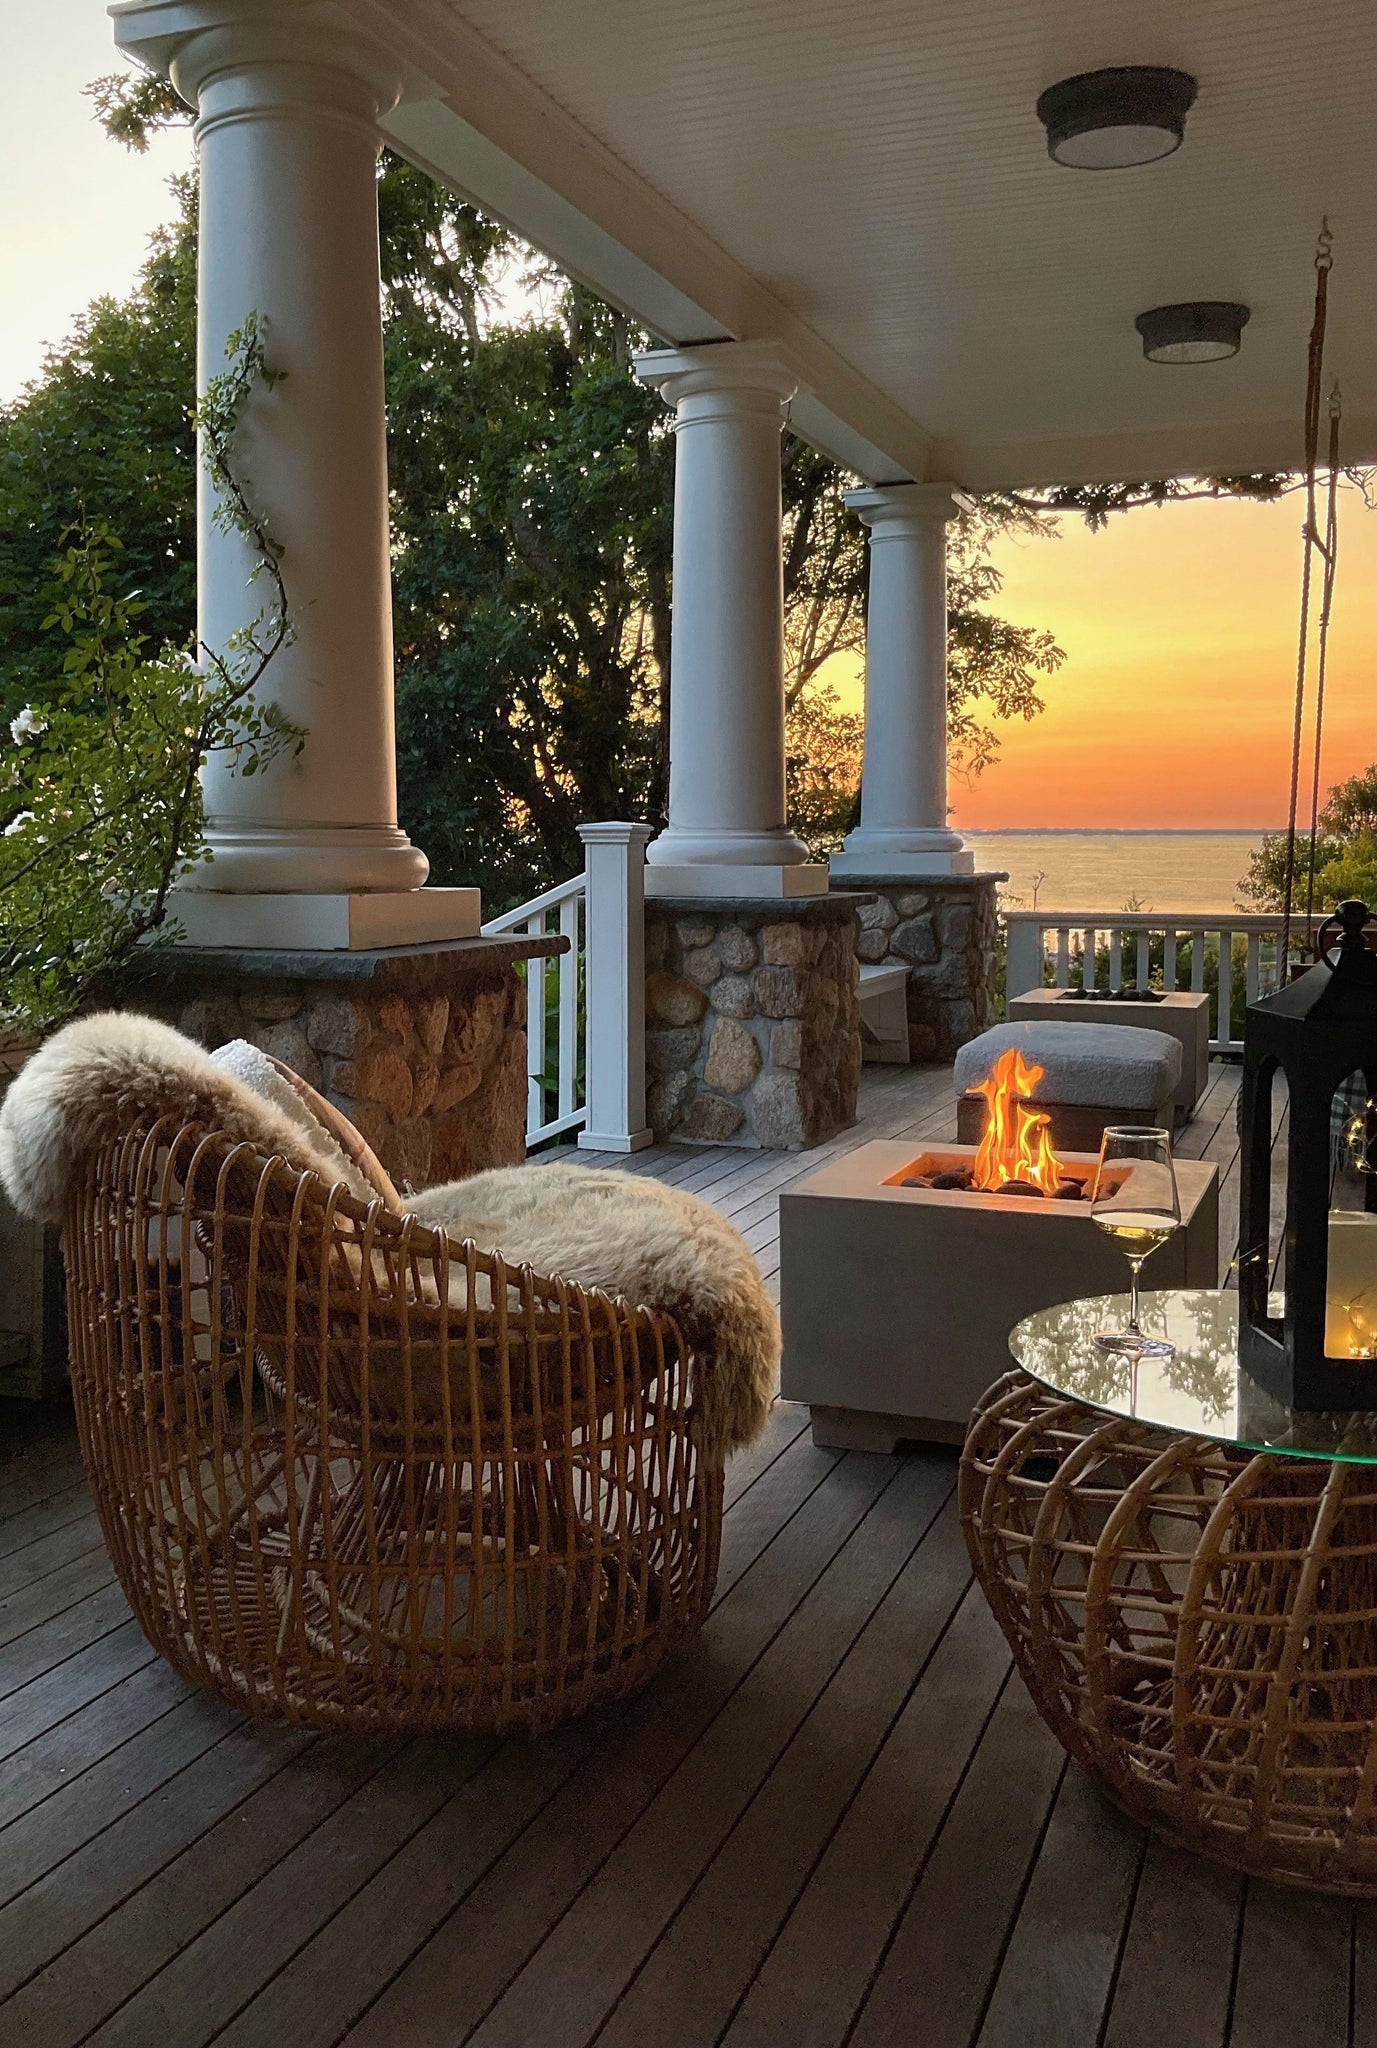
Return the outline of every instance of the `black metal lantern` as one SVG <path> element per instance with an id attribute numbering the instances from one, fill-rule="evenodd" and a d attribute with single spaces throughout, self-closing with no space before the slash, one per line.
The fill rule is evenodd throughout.
<path id="1" fill-rule="evenodd" d="M 1364 942 L 1370 913 L 1362 903 L 1345 902 L 1319 931 L 1320 963 L 1271 996 L 1248 1005 L 1241 1117 L 1242 1167 L 1240 1234 L 1240 1361 L 1244 1370 L 1279 1399 L 1298 1409 L 1365 1410 L 1377 1409 L 1377 957 Z M 1289 1123 L 1283 1235 L 1284 1299 L 1269 1294 L 1274 1253 L 1270 1220 L 1272 1097 L 1279 1072 L 1289 1091 Z"/>

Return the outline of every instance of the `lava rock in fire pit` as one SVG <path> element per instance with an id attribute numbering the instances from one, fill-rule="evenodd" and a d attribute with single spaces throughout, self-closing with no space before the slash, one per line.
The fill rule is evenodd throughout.
<path id="1" fill-rule="evenodd" d="M 1065 1201 L 1079 1201 L 1083 1199 L 1084 1191 L 1081 1183 L 1073 1179 L 1067 1179 L 1060 1182 L 1055 1192 L 1054 1199 Z"/>
<path id="2" fill-rule="evenodd" d="M 948 1190 L 966 1190 L 972 1187 L 972 1174 L 963 1170 L 938 1173 L 932 1177 L 930 1185 L 935 1189 Z"/>
<path id="3" fill-rule="evenodd" d="M 1023 1197 L 1044 1198 L 1044 1191 L 1034 1183 L 1019 1179 L 1012 1179 L 1002 1183 L 996 1192 L 1002 1196 L 1009 1195 Z"/>
<path id="4" fill-rule="evenodd" d="M 932 1177 L 923 1175 L 905 1177 L 900 1184 L 904 1187 L 915 1188 L 931 1188 L 933 1184 Z"/>

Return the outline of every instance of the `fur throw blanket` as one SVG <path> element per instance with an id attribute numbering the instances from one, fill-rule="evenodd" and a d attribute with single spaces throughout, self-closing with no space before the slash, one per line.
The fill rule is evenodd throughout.
<path id="1" fill-rule="evenodd" d="M 652 1179 L 618 1171 L 549 1164 L 488 1171 L 408 1198 L 409 1212 L 447 1233 L 547 1275 L 558 1275 L 640 1305 L 665 1310 L 674 1317 L 702 1366 L 703 1442 L 723 1455 L 751 1443 L 765 1425 L 777 1382 L 781 1345 L 778 1316 L 752 1254 L 738 1231 L 706 1201 Z"/>
<path id="2" fill-rule="evenodd" d="M 234 1141 L 252 1143 L 267 1154 L 277 1153 L 298 1170 L 316 1172 L 329 1186 L 342 1181 L 363 1201 L 372 1201 L 374 1190 L 316 1120 L 294 1117 L 215 1063 L 209 1053 L 170 1027 L 146 1016 L 102 1012 L 68 1024 L 35 1053 L 10 1086 L 0 1113 L 0 1180 L 17 1210 L 31 1218 L 55 1224 L 63 1219 L 69 1182 L 84 1155 L 100 1140 L 150 1111 L 223 1131 Z"/>
<path id="3" fill-rule="evenodd" d="M 673 1315 L 702 1366 L 703 1446 L 715 1460 L 751 1441 L 764 1425 L 775 1388 L 780 1352 L 779 1320 L 751 1252 L 738 1232 L 708 1202 L 651 1180 L 616 1171 L 549 1165 L 494 1170 L 408 1198 L 407 1209 L 428 1225 L 508 1260 Z M 219 1130 L 371 1202 L 377 1192 L 308 1109 L 301 1116 L 261 1096 L 178 1031 L 146 1017 L 110 1012 L 84 1018 L 58 1032 L 24 1066 L 0 1107 L 0 1181 L 21 1213 L 48 1222 L 62 1221 L 70 1179 L 93 1144 L 151 1111 Z"/>

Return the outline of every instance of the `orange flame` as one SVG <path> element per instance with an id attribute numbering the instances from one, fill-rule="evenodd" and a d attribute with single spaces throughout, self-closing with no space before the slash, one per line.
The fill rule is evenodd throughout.
<path id="1" fill-rule="evenodd" d="M 1063 1176 L 1061 1164 L 1049 1138 L 1049 1117 L 1029 1107 L 1027 1101 L 1045 1072 L 1040 1066 L 1026 1063 L 1020 1049 L 1015 1046 L 1002 1054 L 986 1080 L 974 1091 L 984 1095 L 988 1104 L 987 1123 L 972 1170 L 975 1187 L 995 1191 L 1011 1179 L 1034 1184 L 1049 1196 L 1055 1193 Z"/>

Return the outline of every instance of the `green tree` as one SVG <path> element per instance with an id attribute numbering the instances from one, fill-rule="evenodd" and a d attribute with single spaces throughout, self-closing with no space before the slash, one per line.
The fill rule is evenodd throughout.
<path id="1" fill-rule="evenodd" d="M 1351 895 L 1373 900 L 1368 891 L 1377 892 L 1377 879 L 1373 879 L 1374 849 L 1377 845 L 1377 763 L 1373 766 L 1331 787 L 1319 815 L 1315 846 L 1315 898 L 1317 907 L 1327 908 Z M 1287 843 L 1285 834 L 1268 834 L 1250 856 L 1248 869 L 1237 885 L 1240 906 L 1257 911 L 1279 911 L 1284 904 Z M 1310 860 L 1310 834 L 1297 835 L 1294 895 L 1296 908 L 1304 910 Z"/>
<path id="2" fill-rule="evenodd" d="M 189 411 L 194 395 L 195 307 L 195 190 L 190 180 L 176 180 L 177 218 L 158 235 L 127 299 L 99 298 L 78 321 L 69 340 L 48 352 L 40 377 L 0 415 L 0 711 L 7 718 L 58 680 L 64 647 L 42 624 L 49 609 L 45 591 L 68 532 L 96 521 L 123 540 L 120 573 L 126 588 L 140 593 L 142 627 L 152 643 L 188 640 L 195 617 L 195 451 Z"/>
<path id="3" fill-rule="evenodd" d="M 119 986 L 144 942 L 173 934 L 171 891 L 210 855 L 205 839 L 199 772 L 212 753 L 225 753 L 238 775 L 257 774 L 302 737 L 260 693 L 274 657 L 291 635 L 279 549 L 232 469 L 233 446 L 244 403 L 256 382 L 277 382 L 264 359 L 260 328 L 253 314 L 229 341 L 229 367 L 211 381 L 194 417 L 219 500 L 217 523 L 242 533 L 254 549 L 261 610 L 220 652 L 155 641 L 144 629 L 148 605 L 111 589 L 111 568 L 120 543 L 99 525 L 76 532 L 40 595 L 48 609 L 39 626 L 63 651 L 40 701 L 15 713 L 0 778 L 0 1018 L 7 1027 L 43 1031 Z"/>

